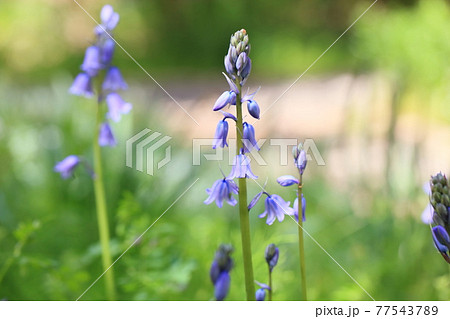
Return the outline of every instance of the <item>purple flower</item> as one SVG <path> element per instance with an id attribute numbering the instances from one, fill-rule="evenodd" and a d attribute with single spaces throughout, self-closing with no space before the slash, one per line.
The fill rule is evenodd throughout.
<path id="1" fill-rule="evenodd" d="M 105 39 L 102 45 L 101 56 L 101 60 L 103 64 L 103 65 L 107 66 L 110 65 L 114 54 L 115 44 L 114 40 L 110 38 L 106 38 L 108 39 Z"/>
<path id="2" fill-rule="evenodd" d="M 266 292 L 264 288 L 260 288 L 256 291 L 255 295 L 256 299 L 256 301 L 263 301 L 265 300 Z"/>
<path id="3" fill-rule="evenodd" d="M 252 148 L 254 148 L 259 151 L 259 147 L 256 140 L 254 127 L 246 122 L 244 122 L 243 125 L 243 143 L 244 153 L 248 153 L 250 152 Z"/>
<path id="4" fill-rule="evenodd" d="M 100 49 L 96 46 L 91 46 L 86 49 L 84 60 L 82 66 L 81 64 L 81 69 L 85 72 L 90 76 L 93 77 L 97 75 L 100 69 L 102 69 L 103 65 L 101 64 L 100 57 Z"/>
<path id="5" fill-rule="evenodd" d="M 105 5 L 102 9 L 100 14 L 101 20 L 101 26 L 97 26 L 96 29 L 97 34 L 101 35 L 104 31 L 104 30 L 108 32 L 113 30 L 116 26 L 119 21 L 119 17 L 120 18 L 118 13 L 114 12 L 113 7 L 110 5 Z"/>
<path id="6" fill-rule="evenodd" d="M 116 93 L 109 93 L 106 97 L 106 101 L 108 108 L 108 117 L 112 119 L 113 121 L 118 122 L 120 121 L 122 113 L 123 114 L 127 114 L 132 109 L 132 105 L 129 103 L 124 102 L 120 95 Z"/>
<path id="7" fill-rule="evenodd" d="M 298 216 L 299 216 L 298 211 L 298 195 L 297 197 L 294 201 L 293 207 L 294 211 L 295 211 L 294 216 L 297 222 L 299 221 Z M 303 195 L 301 195 L 302 199 L 302 221 L 304 222 L 306 219 L 305 215 L 306 207 L 306 200 Z"/>
<path id="8" fill-rule="evenodd" d="M 209 187 L 206 191 L 209 197 L 203 202 L 208 205 L 215 201 L 217 206 L 222 209 L 224 199 L 229 205 L 234 206 L 237 204 L 237 200 L 231 194 L 238 194 L 239 189 L 237 185 L 230 179 L 225 178 L 216 181 L 210 189 Z"/>
<path id="9" fill-rule="evenodd" d="M 254 175 L 251 170 L 250 164 L 250 160 L 246 155 L 240 154 L 235 156 L 232 169 L 228 177 L 227 176 L 228 179 L 239 178 L 248 178 L 257 179 L 257 176 Z"/>
<path id="10" fill-rule="evenodd" d="M 222 94 L 216 101 L 213 108 L 214 111 L 217 111 L 223 108 L 229 104 L 232 104 L 233 100 L 235 104 L 236 99 L 236 95 L 235 92 L 231 91 L 226 91 L 222 93 Z"/>
<path id="11" fill-rule="evenodd" d="M 217 126 L 214 138 L 214 143 L 212 147 L 214 150 L 218 147 L 222 147 L 223 148 L 228 145 L 226 139 L 227 139 L 228 129 L 228 124 L 226 120 L 225 119 L 221 121 L 220 121 Z"/>
<path id="12" fill-rule="evenodd" d="M 117 91 L 121 89 L 123 90 L 127 89 L 127 85 L 125 81 L 124 81 L 120 71 L 117 67 L 113 66 L 108 69 L 108 70 L 106 74 L 105 79 L 103 83 L 102 88 L 104 91 Z"/>
<path id="13" fill-rule="evenodd" d="M 237 61 L 236 62 L 236 68 L 238 72 L 238 74 L 239 76 L 241 72 L 246 65 L 248 60 L 247 54 L 244 52 L 242 52 L 238 57 Z"/>
<path id="14" fill-rule="evenodd" d="M 210 271 L 210 277 L 215 289 L 215 297 L 217 301 L 221 301 L 225 299 L 226 295 L 228 294 L 230 283 L 230 278 L 229 273 L 233 266 L 233 261 L 230 255 L 233 250 L 232 246 L 221 244 L 216 253 Z"/>
<path id="15" fill-rule="evenodd" d="M 279 255 L 279 251 L 278 246 L 277 248 L 275 244 L 270 244 L 266 247 L 265 254 L 265 258 L 267 263 L 269 267 L 269 271 L 272 272 L 273 269 L 276 265 L 278 261 Z"/>
<path id="16" fill-rule="evenodd" d="M 294 215 L 294 211 L 293 208 L 289 207 L 290 202 L 287 202 L 282 198 L 278 195 L 274 194 L 272 195 L 268 195 L 265 202 L 265 211 L 257 217 L 262 218 L 267 217 L 266 223 L 271 226 L 277 218 L 280 223 L 284 220 L 284 215 Z"/>
<path id="17" fill-rule="evenodd" d="M 103 122 L 100 128 L 98 142 L 101 147 L 109 146 L 112 147 L 116 145 L 117 144 L 111 128 L 109 124 L 105 122 L 104 124 Z"/>
<path id="18" fill-rule="evenodd" d="M 228 293 L 230 285 L 230 277 L 229 273 L 224 271 L 220 273 L 217 280 L 215 284 L 215 289 L 214 294 L 217 301 L 223 301 Z"/>
<path id="19" fill-rule="evenodd" d="M 445 253 L 446 255 L 449 250 L 450 244 L 450 239 L 449 235 L 443 226 L 439 225 L 438 226 L 434 226 L 432 229 L 432 234 L 434 242 L 436 247 L 441 253 Z"/>
<path id="20" fill-rule="evenodd" d="M 85 73 L 82 73 L 78 74 L 69 90 L 69 93 L 80 96 L 84 96 L 85 97 L 90 98 L 94 96 L 94 93 L 92 85 L 92 81 L 90 77 Z"/>
<path id="21" fill-rule="evenodd" d="M 79 165 L 80 161 L 79 157 L 74 155 L 70 155 L 61 161 L 56 164 L 54 168 L 54 171 L 60 173 L 62 178 L 66 179 L 72 176 L 73 172 L 78 165 Z"/>
<path id="22" fill-rule="evenodd" d="M 299 171 L 300 175 L 303 175 L 305 169 L 307 164 L 307 159 L 306 152 L 305 152 L 300 144 L 297 148 L 297 146 L 294 146 L 293 151 L 294 158 L 294 162 Z"/>
<path id="23" fill-rule="evenodd" d="M 248 100 L 247 103 L 247 108 L 250 115 L 256 119 L 259 119 L 260 117 L 260 110 L 259 106 L 256 101 L 252 100 Z"/>
<path id="24" fill-rule="evenodd" d="M 284 187 L 289 186 L 296 184 L 299 184 L 299 180 L 296 178 L 290 175 L 283 175 L 285 176 L 280 176 L 277 180 L 277 181 L 280 185 Z"/>
<path id="25" fill-rule="evenodd" d="M 251 70 L 252 63 L 250 58 L 248 56 L 247 58 L 247 62 L 245 66 L 244 67 L 241 72 L 241 77 L 243 78 L 243 82 L 242 80 L 241 85 L 244 85 L 247 79 L 249 74 L 250 74 Z"/>

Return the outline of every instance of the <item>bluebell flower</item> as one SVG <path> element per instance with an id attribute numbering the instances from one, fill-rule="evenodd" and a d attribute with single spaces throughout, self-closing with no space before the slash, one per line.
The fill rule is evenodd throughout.
<path id="1" fill-rule="evenodd" d="M 232 91 L 226 91 L 222 93 L 222 94 L 216 101 L 213 107 L 213 111 L 217 111 L 232 103 L 234 100 L 234 104 L 236 99 L 236 94 Z"/>
<path id="2" fill-rule="evenodd" d="M 214 138 L 214 142 L 212 148 L 215 149 L 218 147 L 222 147 L 223 148 L 228 145 L 226 139 L 227 141 L 228 128 L 228 124 L 226 120 L 225 119 L 220 121 L 219 122 L 217 126 Z"/>
<path id="3" fill-rule="evenodd" d="M 300 143 L 299 146 L 294 146 L 293 150 L 294 160 L 295 166 L 298 168 L 300 175 L 303 175 L 305 169 L 307 164 L 307 158 L 306 153 L 302 147 L 302 146 Z"/>
<path id="4" fill-rule="evenodd" d="M 76 77 L 72 85 L 69 90 L 69 93 L 90 98 L 94 96 L 94 94 L 91 77 L 90 77 L 85 73 L 81 73 L 76 76 Z"/>
<path id="5" fill-rule="evenodd" d="M 102 9 L 100 14 L 101 20 L 101 26 L 97 26 L 95 30 L 98 35 L 101 35 L 105 31 L 109 33 L 111 31 L 115 28 L 119 21 L 120 17 L 118 13 L 114 12 L 113 7 L 110 5 L 105 5 Z"/>
<path id="6" fill-rule="evenodd" d="M 432 234 L 434 242 L 436 247 L 441 253 L 445 253 L 446 255 L 449 250 L 450 244 L 450 237 L 446 230 L 443 226 L 439 225 L 432 227 Z"/>
<path id="7" fill-rule="evenodd" d="M 95 77 L 98 73 L 103 67 L 103 66 L 100 59 L 100 49 L 96 46 L 91 46 L 86 49 L 84 60 L 82 66 L 81 64 L 81 69 L 85 72 L 91 77 Z"/>
<path id="8" fill-rule="evenodd" d="M 110 65 L 114 54 L 115 46 L 115 41 L 112 39 L 108 37 L 103 42 L 101 46 L 101 61 L 104 66 L 106 66 Z"/>
<path id="9" fill-rule="evenodd" d="M 260 288 L 256 291 L 255 295 L 256 301 L 264 301 L 265 299 L 266 293 L 265 289 L 261 288 Z"/>
<path id="10" fill-rule="evenodd" d="M 296 178 L 290 175 L 283 175 L 285 176 L 280 176 L 277 180 L 277 181 L 281 186 L 285 187 L 290 186 L 296 184 L 298 185 L 299 184 L 299 180 Z"/>
<path id="11" fill-rule="evenodd" d="M 289 206 L 291 202 L 287 202 L 282 198 L 278 195 L 275 194 L 271 195 L 265 192 L 262 193 L 268 196 L 265 201 L 265 211 L 257 217 L 262 218 L 267 217 L 266 223 L 271 226 L 276 219 L 281 223 L 284 219 L 284 215 L 295 215 L 294 209 Z M 258 193 L 255 197 L 257 196 L 262 197 Z"/>
<path id="12" fill-rule="evenodd" d="M 121 117 L 122 114 L 126 114 L 129 113 L 132 108 L 132 105 L 123 101 L 119 94 L 112 92 L 114 93 L 109 93 L 106 97 L 106 101 L 108 108 L 108 117 L 112 119 L 113 121 L 118 122 L 120 121 Z"/>
<path id="13" fill-rule="evenodd" d="M 237 200 L 231 194 L 238 194 L 239 189 L 232 179 L 225 178 L 216 181 L 210 189 L 209 187 L 206 191 L 209 197 L 203 202 L 208 205 L 215 201 L 217 206 L 220 208 L 223 206 L 224 199 L 229 205 L 234 206 L 237 204 Z"/>
<path id="14" fill-rule="evenodd" d="M 105 123 L 104 123 L 100 126 L 99 137 L 98 141 L 99 145 L 103 147 L 108 146 L 112 147 L 117 145 L 117 143 L 113 134 L 112 130 L 110 126 L 106 121 Z"/>
<path id="15" fill-rule="evenodd" d="M 248 100 L 247 103 L 247 108 L 250 115 L 256 119 L 259 119 L 260 117 L 260 110 L 259 106 L 256 101 L 252 100 Z"/>
<path id="16" fill-rule="evenodd" d="M 250 58 L 248 56 L 247 61 L 247 63 L 246 64 L 241 72 L 241 77 L 242 75 L 243 81 L 242 80 L 241 85 L 244 85 L 247 79 L 249 74 L 250 74 L 251 70 L 252 63 Z"/>
<path id="17" fill-rule="evenodd" d="M 217 301 L 221 301 L 225 299 L 225 298 L 228 293 L 230 285 L 230 277 L 229 273 L 233 266 L 233 261 L 231 257 L 231 254 L 233 250 L 232 246 L 222 244 L 216 252 L 210 271 L 210 277 L 215 289 L 214 290 L 215 297 Z"/>
<path id="18" fill-rule="evenodd" d="M 118 67 L 113 66 L 108 69 L 106 74 L 105 79 L 102 85 L 102 89 L 105 91 L 113 91 L 124 90 L 128 87 L 122 76 L 120 71 Z"/>
<path id="19" fill-rule="evenodd" d="M 228 179 L 241 178 L 248 178 L 257 179 L 257 176 L 254 175 L 251 170 L 250 164 L 250 160 L 247 156 L 243 154 L 240 154 L 235 156 L 232 169 L 228 177 L 227 176 Z"/>
<path id="20" fill-rule="evenodd" d="M 249 42 L 249 38 L 247 34 L 245 29 L 241 29 L 233 34 L 230 39 L 230 44 L 228 52 L 224 60 L 225 69 L 232 79 L 236 79 L 236 75 L 241 77 L 241 85 L 244 84 L 250 72 L 251 66 L 250 58 L 248 57 L 250 50 Z"/>
<path id="21" fill-rule="evenodd" d="M 260 288 L 256 291 L 255 296 L 256 301 L 264 301 L 266 296 L 266 291 L 272 290 L 271 289 L 271 287 L 265 284 L 255 281 L 255 282 Z"/>
<path id="22" fill-rule="evenodd" d="M 298 208 L 298 195 L 294 201 L 293 208 L 295 213 L 294 214 L 295 219 L 298 223 L 299 220 L 298 215 L 299 217 Z M 306 200 L 302 193 L 301 198 L 302 196 L 302 221 L 304 222 L 306 219 L 305 215 L 306 207 Z"/>
<path id="23" fill-rule="evenodd" d="M 243 125 L 243 145 L 244 153 L 248 153 L 254 148 L 259 151 L 259 147 L 256 140 L 254 127 L 246 122 L 244 122 Z"/>
<path id="24" fill-rule="evenodd" d="M 54 168 L 54 171 L 60 173 L 62 178 L 66 179 L 72 176 L 73 172 L 78 165 L 79 165 L 80 161 L 79 157 L 75 155 L 71 155 L 56 164 Z"/>
<path id="25" fill-rule="evenodd" d="M 277 264 L 279 257 L 279 251 L 278 246 L 277 248 L 275 244 L 270 244 L 266 247 L 265 254 L 265 258 L 269 268 L 269 270 L 271 273 L 273 269 Z"/>
<path id="26" fill-rule="evenodd" d="M 223 301 L 227 295 L 229 290 L 230 284 L 230 280 L 231 282 L 230 276 L 228 272 L 221 272 L 215 284 L 215 292 L 214 290 L 215 297 L 217 301 Z"/>

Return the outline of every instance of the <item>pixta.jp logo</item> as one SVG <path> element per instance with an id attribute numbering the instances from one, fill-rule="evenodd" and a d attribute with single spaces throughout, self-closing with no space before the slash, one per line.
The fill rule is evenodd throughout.
<path id="1" fill-rule="evenodd" d="M 162 146 L 172 139 L 172 137 L 164 135 L 158 132 L 154 132 L 150 135 L 151 129 L 146 128 L 127 140 L 126 145 L 126 167 L 134 168 L 139 171 L 144 172 L 144 162 L 146 167 L 146 172 L 149 176 L 154 174 L 155 158 L 161 152 L 157 152 Z M 165 148 L 165 157 L 155 163 L 158 170 L 159 169 L 166 165 L 171 159 L 171 147 L 170 145 Z"/>

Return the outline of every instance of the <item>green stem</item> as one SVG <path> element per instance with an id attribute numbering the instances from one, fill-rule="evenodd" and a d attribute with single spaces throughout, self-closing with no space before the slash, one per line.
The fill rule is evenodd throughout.
<path id="1" fill-rule="evenodd" d="M 94 179 L 94 185 L 98 226 L 102 251 L 102 261 L 103 269 L 105 270 L 112 265 L 112 259 L 109 244 L 110 239 L 108 218 L 103 179 L 101 149 L 98 141 L 100 128 L 103 117 L 103 112 L 101 112 L 101 103 L 99 97 L 96 119 L 95 131 L 93 143 L 94 169 L 95 174 Z M 106 293 L 109 300 L 115 300 L 116 298 L 113 268 L 111 268 L 104 273 Z"/>
<path id="2" fill-rule="evenodd" d="M 298 232 L 299 248 L 300 268 L 301 276 L 302 300 L 307 301 L 307 289 L 306 278 L 305 259 L 304 242 L 303 229 L 302 206 L 302 175 L 300 175 L 298 190 L 298 225 L 299 223 Z"/>
<path id="3" fill-rule="evenodd" d="M 270 266 L 269 268 L 269 284 L 270 290 L 268 291 L 269 297 L 268 296 L 270 302 L 271 301 L 272 301 L 273 288 L 272 285 L 272 272 L 270 270 Z"/>
<path id="4" fill-rule="evenodd" d="M 239 204 L 240 222 L 244 269 L 247 300 L 251 301 L 255 301 L 255 294 L 251 247 L 249 217 L 249 212 L 247 206 L 247 189 L 246 178 L 239 178 L 239 191 L 238 198 Z M 242 136 L 243 128 L 243 121 L 241 99 L 241 92 L 240 79 L 237 78 L 236 82 L 239 92 L 236 97 L 237 120 L 236 125 L 237 149 L 239 153 L 243 146 Z"/>

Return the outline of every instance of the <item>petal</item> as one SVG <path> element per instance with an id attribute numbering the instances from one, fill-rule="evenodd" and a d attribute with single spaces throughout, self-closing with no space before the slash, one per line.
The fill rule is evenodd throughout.
<path id="1" fill-rule="evenodd" d="M 299 184 L 299 180 L 294 177 L 290 175 L 283 175 L 285 176 L 280 176 L 277 180 L 277 181 L 280 185 L 284 187 L 289 186 L 296 184 Z"/>
<path id="2" fill-rule="evenodd" d="M 221 96 L 217 99 L 213 107 L 213 110 L 216 111 L 217 111 L 225 107 L 228 103 L 230 95 L 230 92 L 228 91 L 224 91 Z"/>
<path id="3" fill-rule="evenodd" d="M 262 192 L 257 193 L 251 201 L 249 205 L 248 206 L 248 210 L 251 210 L 257 203 L 261 197 L 264 192 L 265 191 L 260 191 Z"/>
<path id="4" fill-rule="evenodd" d="M 235 83 L 224 73 L 222 73 L 225 77 L 229 85 L 231 91 L 236 92 L 234 93 L 239 94 L 239 91 Z"/>

